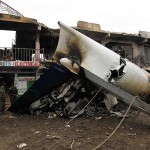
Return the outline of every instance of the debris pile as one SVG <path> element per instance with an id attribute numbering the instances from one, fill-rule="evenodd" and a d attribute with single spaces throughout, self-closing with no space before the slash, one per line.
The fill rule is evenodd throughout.
<path id="1" fill-rule="evenodd" d="M 117 111 L 121 111 L 118 109 L 124 109 L 126 104 L 122 103 L 123 107 L 117 107 L 122 102 L 116 103 L 115 107 L 110 107 L 112 108 L 108 110 L 105 104 L 107 104 L 105 102 L 107 95 L 106 91 L 102 90 L 97 94 L 97 92 L 100 90 L 95 86 L 88 80 L 75 75 L 73 75 L 70 79 L 70 80 L 65 83 L 45 96 L 39 99 L 30 105 L 30 113 L 33 115 L 38 116 L 43 113 L 47 113 L 48 114 L 48 118 L 53 118 L 59 116 L 70 118 L 76 117 L 81 115 L 81 114 L 88 117 L 95 117 L 100 116 L 103 114 L 108 114 L 112 113 L 116 110 Z M 92 98 L 96 95 L 94 99 Z"/>

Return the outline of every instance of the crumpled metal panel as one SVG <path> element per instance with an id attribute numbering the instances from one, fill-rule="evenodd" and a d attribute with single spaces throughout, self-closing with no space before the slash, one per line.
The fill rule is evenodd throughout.
<path id="1" fill-rule="evenodd" d="M 75 30 L 59 22 L 60 28 L 60 36 L 57 48 L 53 57 L 55 60 L 59 62 L 61 58 L 65 58 L 66 57 L 72 59 L 77 58 L 80 63 L 81 66 L 86 69 L 90 71 L 104 79 L 107 80 L 108 78 L 107 76 L 111 68 L 112 69 L 113 69 L 120 64 L 120 56 L 114 52 L 93 40 Z M 74 72 L 72 67 L 70 70 Z"/>

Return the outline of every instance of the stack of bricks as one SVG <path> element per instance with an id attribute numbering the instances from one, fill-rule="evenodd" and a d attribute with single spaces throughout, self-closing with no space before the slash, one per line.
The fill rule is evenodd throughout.
<path id="1" fill-rule="evenodd" d="M 99 24 L 86 22 L 84 21 L 78 21 L 77 23 L 77 27 L 81 28 L 82 29 L 88 30 L 99 31 L 101 30 L 101 26 Z"/>

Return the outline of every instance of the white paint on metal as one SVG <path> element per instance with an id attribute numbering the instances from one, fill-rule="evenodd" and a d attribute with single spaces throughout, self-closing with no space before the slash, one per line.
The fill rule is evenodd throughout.
<path id="1" fill-rule="evenodd" d="M 86 36 L 70 27 L 69 27 L 64 24 L 60 22 L 59 21 L 60 31 L 60 35 L 58 44 L 57 48 L 53 57 L 56 61 L 60 62 L 64 57 L 68 63 L 67 68 L 71 70 L 72 71 L 71 61 L 73 64 L 73 57 L 78 59 L 80 62 L 81 67 L 91 72 L 106 81 L 108 81 L 112 83 L 121 88 L 127 92 L 133 95 L 137 95 L 143 92 L 147 92 L 149 95 L 150 91 L 150 86 L 149 73 L 145 71 L 136 65 L 129 61 L 123 59 L 122 58 L 123 62 L 121 62 L 121 56 L 107 48 Z M 122 74 L 117 76 L 117 72 L 119 75 L 119 72 L 122 67 Z M 116 71 L 115 77 L 112 72 L 112 71 Z M 112 79 L 109 81 L 110 77 Z"/>

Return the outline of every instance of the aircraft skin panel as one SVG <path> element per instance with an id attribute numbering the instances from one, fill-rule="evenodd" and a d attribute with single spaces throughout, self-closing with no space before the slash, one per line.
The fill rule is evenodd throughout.
<path id="1" fill-rule="evenodd" d="M 85 76 L 98 87 L 101 88 L 103 88 L 109 92 L 110 92 L 110 94 L 118 98 L 122 101 L 126 103 L 126 104 L 130 104 L 133 99 L 134 99 L 132 106 L 137 109 L 146 113 L 150 114 L 150 105 L 141 100 L 137 97 L 135 97 L 132 95 L 121 89 L 121 88 L 114 85 L 106 81 L 95 75 L 89 71 L 85 69 L 84 70 Z"/>
<path id="2" fill-rule="evenodd" d="M 25 108 L 28 107 L 35 101 L 49 93 L 56 88 L 65 82 L 70 78 L 70 71 L 64 67 L 59 65 L 55 63 L 53 63 L 45 73 L 36 81 L 35 82 L 19 99 L 15 102 L 15 104 L 8 109 L 9 111 L 14 112 L 16 113 L 21 111 Z"/>
<path id="3" fill-rule="evenodd" d="M 138 66 L 128 61 L 126 61 L 125 73 L 124 76 L 118 79 L 113 80 L 111 83 L 116 84 L 114 85 L 118 86 L 123 89 L 127 92 L 133 95 L 137 95 L 143 92 L 147 93 L 148 92 L 148 88 L 149 80 L 144 70 L 142 69 Z M 149 92 L 150 94 L 150 90 L 149 88 Z"/>
<path id="4" fill-rule="evenodd" d="M 60 27 L 60 34 L 59 38 L 58 45 L 55 52 L 53 57 L 57 62 L 62 64 L 63 65 L 71 71 L 77 74 L 79 73 L 80 67 L 81 67 L 91 72 L 97 76 L 108 82 L 112 83 L 121 88 L 127 92 L 133 95 L 137 95 L 142 93 L 149 94 L 150 94 L 150 82 L 149 73 L 145 71 L 141 68 L 128 60 L 121 58 L 121 56 L 109 49 L 97 42 L 93 40 L 72 28 L 60 22 L 58 22 L 58 23 Z"/>
<path id="5" fill-rule="evenodd" d="M 77 59 L 82 67 L 90 71 L 104 79 L 105 77 L 107 81 L 107 75 L 110 69 L 113 69 L 120 64 L 120 56 L 116 53 L 93 40 L 77 31 L 73 29 L 68 27 L 64 24 L 59 22 L 60 29 L 60 33 L 58 45 L 53 57 L 56 61 L 60 62 L 60 59 L 63 58 Z M 71 71 L 74 72 L 73 69 L 70 68 Z"/>

